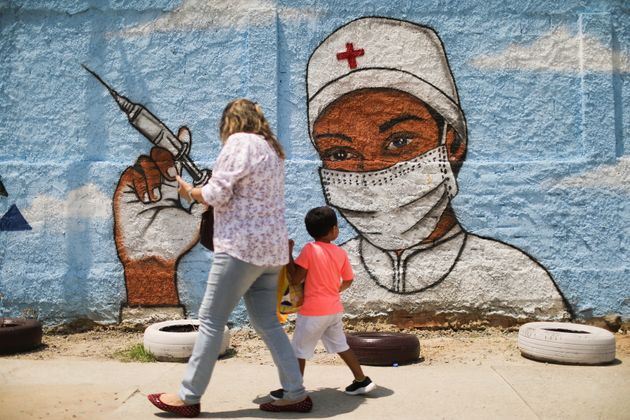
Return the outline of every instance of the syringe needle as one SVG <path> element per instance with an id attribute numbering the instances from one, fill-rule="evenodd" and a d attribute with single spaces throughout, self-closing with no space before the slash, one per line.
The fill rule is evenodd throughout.
<path id="1" fill-rule="evenodd" d="M 139 106 L 131 101 L 126 97 L 120 94 L 108 85 L 100 76 L 83 64 L 80 65 L 91 74 L 104 86 L 105 86 L 110 94 L 114 99 L 122 111 L 123 110 L 131 121 L 134 117 L 134 115 L 138 113 L 140 109 Z"/>
<path id="2" fill-rule="evenodd" d="M 103 85 L 107 88 L 110 93 L 114 92 L 113 91 L 113 90 L 106 82 L 101 79 L 101 77 L 85 65 L 83 64 L 81 64 L 82 67 L 91 74 Z"/>

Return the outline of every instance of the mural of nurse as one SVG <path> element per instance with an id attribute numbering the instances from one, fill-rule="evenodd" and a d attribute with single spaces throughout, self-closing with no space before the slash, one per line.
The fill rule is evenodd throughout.
<path id="1" fill-rule="evenodd" d="M 570 308 L 548 272 L 530 256 L 510 245 L 465 231 L 459 224 L 450 202 L 458 191 L 456 177 L 465 158 L 467 145 L 467 126 L 446 54 L 440 38 L 433 29 L 410 22 L 380 17 L 368 17 L 355 20 L 337 29 L 314 50 L 307 65 L 308 116 L 310 139 L 322 159 L 321 182 L 327 203 L 336 208 L 359 235 L 342 245 L 350 256 L 357 285 L 344 294 L 344 304 L 350 315 L 369 316 L 395 313 L 420 324 L 436 319 L 566 319 L 570 317 Z"/>

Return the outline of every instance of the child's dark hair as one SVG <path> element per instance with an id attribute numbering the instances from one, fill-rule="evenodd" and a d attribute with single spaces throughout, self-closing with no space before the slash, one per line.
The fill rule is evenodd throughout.
<path id="1" fill-rule="evenodd" d="M 305 223 L 307 231 L 312 237 L 316 239 L 325 236 L 333 227 L 337 225 L 337 219 L 336 214 L 333 209 L 327 206 L 323 206 L 309 210 L 305 217 Z"/>

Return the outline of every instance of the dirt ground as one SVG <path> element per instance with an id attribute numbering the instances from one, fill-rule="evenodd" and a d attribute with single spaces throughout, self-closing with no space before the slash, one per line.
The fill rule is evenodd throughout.
<path id="1" fill-rule="evenodd" d="M 523 361 L 517 346 L 518 329 L 507 330 L 492 328 L 480 330 L 406 330 L 384 324 L 347 325 L 346 331 L 396 331 L 414 334 L 419 338 L 421 350 L 421 363 L 428 365 L 453 364 L 475 365 L 517 363 Z M 116 326 L 96 326 L 80 332 L 50 331 L 44 334 L 42 347 L 30 352 L 3 357 L 26 359 L 45 360 L 63 358 L 84 358 L 98 360 L 117 360 L 116 353 L 130 348 L 143 340 L 143 331 L 132 331 Z M 225 357 L 234 357 L 256 364 L 272 364 L 272 359 L 264 344 L 258 337 L 254 331 L 248 328 L 236 328 L 231 330 L 230 350 Z M 621 330 L 615 334 L 617 345 L 617 358 L 630 356 L 630 336 L 627 331 Z M 322 346 L 318 346 L 315 356 L 309 363 L 326 364 L 343 364 L 339 357 L 326 354 Z M 285 330 L 292 335 L 292 326 L 288 325 Z"/>

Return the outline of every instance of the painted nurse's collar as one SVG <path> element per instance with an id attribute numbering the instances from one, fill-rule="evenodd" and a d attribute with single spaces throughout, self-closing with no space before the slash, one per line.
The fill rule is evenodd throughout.
<path id="1" fill-rule="evenodd" d="M 355 244 L 358 248 L 362 267 L 369 276 L 377 285 L 397 294 L 411 294 L 420 292 L 439 285 L 451 273 L 460 257 L 465 245 L 467 234 L 456 224 L 451 230 L 438 241 L 430 244 L 422 244 L 405 250 L 400 254 L 393 251 L 386 251 L 378 248 L 363 238 L 357 238 Z M 392 270 L 383 270 L 384 265 Z M 389 260 L 389 265 L 383 262 Z"/>

